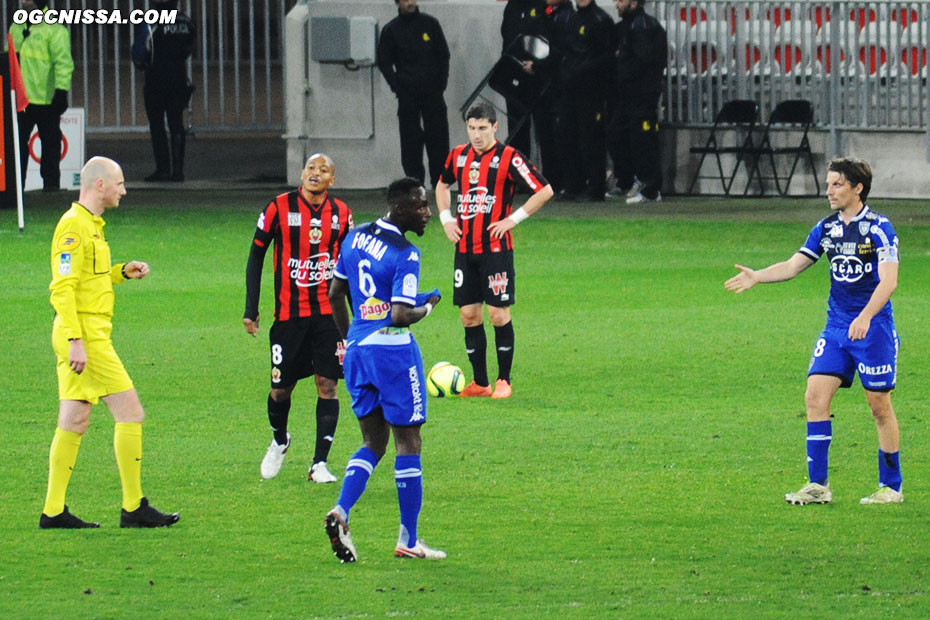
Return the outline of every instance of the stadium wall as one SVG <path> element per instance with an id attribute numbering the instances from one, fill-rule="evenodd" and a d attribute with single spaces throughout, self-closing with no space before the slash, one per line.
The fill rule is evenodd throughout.
<path id="1" fill-rule="evenodd" d="M 377 188 L 402 175 L 396 113 L 396 99 L 376 67 L 348 68 L 339 64 L 323 64 L 310 59 L 310 21 L 311 17 L 368 16 L 376 19 L 378 30 L 397 15 L 394 3 L 384 0 L 315 0 L 299 3 L 287 15 L 284 80 L 286 110 L 287 174 L 289 183 L 297 184 L 303 163 L 311 153 L 321 151 L 331 154 L 337 165 L 337 188 Z M 449 84 L 445 94 L 448 110 L 451 144 L 464 143 L 466 136 L 459 108 L 500 56 L 500 24 L 505 3 L 498 0 L 419 0 L 421 10 L 436 17 L 442 25 L 452 55 Z M 930 196 L 930 177 L 928 173 L 928 139 L 926 131 L 876 131 L 865 128 L 820 128 L 810 134 L 819 178 L 824 179 L 826 161 L 836 153 L 859 156 L 871 160 L 875 173 L 874 196 L 919 198 Z M 706 130 L 700 123 L 666 124 L 663 129 L 664 163 L 667 194 L 687 191 L 698 160 L 688 150 L 703 141 Z M 791 194 L 809 194 L 815 190 L 811 176 L 802 163 L 791 185 Z M 717 192 L 720 184 L 700 183 L 695 191 Z M 743 172 L 734 185 L 734 193 L 741 194 L 746 180 Z M 602 0 L 601 6 L 613 16 L 615 11 L 610 3 Z M 501 135 L 506 135 L 506 119 L 501 119 Z"/>

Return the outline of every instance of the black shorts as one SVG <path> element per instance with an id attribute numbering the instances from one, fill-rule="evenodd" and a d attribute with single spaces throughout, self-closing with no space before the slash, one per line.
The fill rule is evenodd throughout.
<path id="1" fill-rule="evenodd" d="M 481 254 L 464 254 L 456 252 L 454 260 L 454 275 L 453 304 L 459 307 L 482 302 L 494 307 L 505 307 L 515 304 L 515 277 L 513 251 L 502 252 Z"/>
<path id="2" fill-rule="evenodd" d="M 331 315 L 301 318 L 274 322 L 269 333 L 271 360 L 271 388 L 281 388 L 294 384 L 299 380 L 316 374 L 322 377 L 334 379 L 342 378 L 342 368 L 336 347 L 342 340 Z"/>

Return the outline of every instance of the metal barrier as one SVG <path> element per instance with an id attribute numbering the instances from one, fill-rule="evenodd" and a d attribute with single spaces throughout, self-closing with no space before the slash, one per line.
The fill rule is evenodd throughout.
<path id="1" fill-rule="evenodd" d="M 682 126 L 709 125 L 723 102 L 732 99 L 751 99 L 759 102 L 764 118 L 779 101 L 804 98 L 814 103 L 817 126 L 832 130 L 928 131 L 927 60 L 930 30 L 930 1 L 905 2 L 884 0 L 819 2 L 803 1 L 774 2 L 761 0 L 727 1 L 689 1 L 657 0 L 646 5 L 665 27 L 669 37 L 669 76 L 663 112 L 665 123 Z"/>
<path id="2" fill-rule="evenodd" d="M 678 126 L 709 126 L 717 109 L 730 98 L 758 100 L 764 118 L 779 100 L 805 98 L 814 102 L 817 126 L 832 130 L 930 131 L 930 99 L 926 91 L 930 40 L 930 0 L 904 1 L 880 0 L 863 1 L 653 0 L 645 6 L 662 22 L 669 34 L 669 76 L 662 114 L 666 124 Z M 194 55 L 189 63 L 195 91 L 188 123 L 195 129 L 213 131 L 283 131 L 285 126 L 283 89 L 284 23 L 286 13 L 301 0 L 181 0 L 180 7 L 194 18 L 198 33 Z M 141 92 L 142 75 L 131 66 L 129 51 L 133 35 L 132 25 L 71 25 L 75 70 L 72 83 L 71 105 L 85 107 L 89 132 L 147 131 Z M 53 0 L 56 9 L 118 9 L 124 12 L 151 7 L 143 0 Z M 0 0 L 7 24 L 20 1 Z"/>
<path id="3" fill-rule="evenodd" d="M 178 7 L 193 18 L 197 32 L 197 42 L 188 68 L 195 88 L 188 121 L 193 130 L 230 131 L 280 132 L 284 131 L 283 70 L 285 14 L 300 0 L 181 0 Z M 91 25 L 70 25 L 75 71 L 72 78 L 71 106 L 86 108 L 88 133 L 149 131 L 142 96 L 143 75 L 132 66 L 130 54 L 134 25 Z M 141 0 L 54 0 L 51 5 L 58 10 L 83 9 L 120 10 L 125 17 L 133 10 L 150 8 L 150 2 Z M 19 0 L 0 0 L 7 32 L 14 11 L 21 8 Z"/>

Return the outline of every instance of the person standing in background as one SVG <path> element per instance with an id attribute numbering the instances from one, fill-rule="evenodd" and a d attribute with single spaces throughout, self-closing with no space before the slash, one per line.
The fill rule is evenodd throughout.
<path id="1" fill-rule="evenodd" d="M 423 159 L 424 146 L 428 162 L 431 183 L 435 186 L 438 181 L 449 146 L 449 134 L 447 110 L 443 95 L 448 82 L 450 52 L 440 24 L 435 18 L 419 11 L 416 0 L 395 0 L 398 10 L 398 16 L 386 24 L 380 34 L 377 52 L 377 62 L 379 69 L 398 100 L 398 118 L 401 148 L 401 162 L 404 174 L 425 183 Z"/>
<path id="2" fill-rule="evenodd" d="M 137 68 L 145 71 L 144 101 L 149 123 L 156 168 L 144 181 L 167 181 L 182 182 L 186 141 L 183 113 L 191 99 L 193 87 L 187 73 L 187 60 L 192 54 L 195 38 L 194 26 L 190 17 L 178 10 L 178 0 L 155 0 L 152 8 L 162 11 L 177 11 L 174 23 L 151 26 L 145 23 L 139 27 L 132 49 L 132 59 Z M 170 136 L 170 152 L 168 136 L 165 129 L 166 119 Z"/>
<path id="3" fill-rule="evenodd" d="M 68 109 L 68 97 L 74 65 L 71 53 L 70 31 L 62 24 L 50 24 L 43 21 L 35 25 L 28 20 L 23 24 L 13 24 L 10 28 L 14 48 L 18 55 L 29 104 L 18 116 L 22 181 L 25 186 L 27 166 L 30 151 L 29 140 L 33 129 L 37 128 L 42 152 L 40 168 L 44 191 L 56 191 L 60 189 L 60 163 L 62 151 L 62 133 L 60 127 L 61 116 Z M 44 13 L 48 11 L 48 0 L 21 0 L 22 10 L 31 11 L 40 10 Z"/>

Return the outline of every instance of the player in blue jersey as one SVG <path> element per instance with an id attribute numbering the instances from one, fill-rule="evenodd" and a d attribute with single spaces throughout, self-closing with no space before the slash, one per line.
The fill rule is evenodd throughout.
<path id="1" fill-rule="evenodd" d="M 899 345 L 890 299 L 897 286 L 899 261 L 898 239 L 889 219 L 870 210 L 866 203 L 872 181 L 871 167 L 864 161 L 851 158 L 839 158 L 828 163 L 827 196 L 833 213 L 813 227 L 805 244 L 788 260 L 758 271 L 736 264 L 740 273 L 725 282 L 726 289 L 739 293 L 759 283 L 779 282 L 792 279 L 824 255 L 830 260 L 831 285 L 826 326 L 815 344 L 810 363 L 805 399 L 807 412 L 807 456 L 810 483 L 795 493 L 785 494 L 786 502 L 797 505 L 830 502 L 833 495 L 828 483 L 828 453 L 832 435 L 830 404 L 838 389 L 850 386 L 857 371 L 877 428 L 879 489 L 860 501 L 865 505 L 903 502 L 899 456 L 899 427 L 891 402 L 891 391 L 895 388 L 897 356 Z"/>
<path id="2" fill-rule="evenodd" d="M 425 190 L 417 179 L 405 178 L 391 183 L 387 193 L 389 213 L 377 221 L 356 227 L 343 242 L 329 293 L 335 322 L 346 343 L 343 371 L 353 410 L 360 422 L 364 445 L 349 459 L 337 505 L 325 516 L 325 527 L 335 556 L 343 562 L 356 562 L 357 554 L 348 529 L 349 512 L 361 496 L 374 469 L 384 455 L 391 433 L 396 447 L 395 474 L 401 522 L 395 556 L 428 559 L 445 559 L 445 552 L 429 548 L 418 538 L 417 525 L 422 502 L 421 436 L 420 427 L 426 420 L 426 394 L 422 359 L 409 327 L 427 316 L 440 299 L 439 290 L 418 294 L 420 251 L 403 236 L 410 230 L 421 237 L 431 216 Z M 354 319 L 350 323 L 346 296 L 351 300 Z"/>

